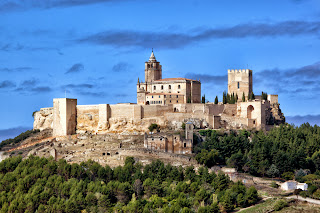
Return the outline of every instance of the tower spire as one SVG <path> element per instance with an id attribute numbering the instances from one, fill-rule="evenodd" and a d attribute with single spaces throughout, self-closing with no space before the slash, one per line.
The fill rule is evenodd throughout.
<path id="1" fill-rule="evenodd" d="M 151 62 L 152 62 L 156 61 L 155 55 L 154 54 L 153 49 L 152 47 L 152 52 L 150 57 L 149 60 Z"/>

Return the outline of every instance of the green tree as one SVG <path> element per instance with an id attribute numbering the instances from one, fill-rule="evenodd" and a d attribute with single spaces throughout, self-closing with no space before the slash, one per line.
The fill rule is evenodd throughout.
<path id="1" fill-rule="evenodd" d="M 150 132 L 153 132 L 154 130 L 158 130 L 159 128 L 158 124 L 152 123 L 154 124 L 151 124 L 148 128 Z"/>
<path id="2" fill-rule="evenodd" d="M 227 102 L 227 95 L 225 90 L 223 93 L 223 104 L 226 104 Z"/>
<path id="3" fill-rule="evenodd" d="M 245 96 L 244 91 L 242 97 L 242 102 L 245 102 Z"/>
<path id="4" fill-rule="evenodd" d="M 218 104 L 218 97 L 216 95 L 214 102 L 214 104 Z"/>
<path id="5" fill-rule="evenodd" d="M 205 100 L 205 93 L 202 97 L 202 103 L 203 103 L 207 102 Z"/>
<path id="6" fill-rule="evenodd" d="M 267 175 L 273 178 L 278 175 L 279 175 L 279 171 L 277 167 L 275 166 L 277 165 L 272 164 L 268 170 L 267 173 Z"/>

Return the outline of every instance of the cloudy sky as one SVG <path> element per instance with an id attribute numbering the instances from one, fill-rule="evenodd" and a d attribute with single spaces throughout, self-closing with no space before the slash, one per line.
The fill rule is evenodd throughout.
<path id="1" fill-rule="evenodd" d="M 203 93 L 210 102 L 218 94 L 220 101 L 223 91 L 227 89 L 227 69 L 252 69 L 254 78 L 254 92 L 259 95 L 262 91 L 272 94 L 278 94 L 281 107 L 289 123 L 299 124 L 308 121 L 313 124 L 320 124 L 320 4 L 319 0 L 266 0 L 262 1 L 250 0 L 174 0 L 160 0 L 156 1 L 142 0 L 0 0 L 0 95 L 1 101 L 0 140 L 17 134 L 20 130 L 31 129 L 33 121 L 32 112 L 44 107 L 51 107 L 53 98 L 69 97 L 78 99 L 78 104 L 89 104 L 129 102 L 136 102 L 136 86 L 137 78 L 144 79 L 144 62 L 148 59 L 153 47 L 157 60 L 163 65 L 163 77 L 187 77 L 201 80 Z"/>

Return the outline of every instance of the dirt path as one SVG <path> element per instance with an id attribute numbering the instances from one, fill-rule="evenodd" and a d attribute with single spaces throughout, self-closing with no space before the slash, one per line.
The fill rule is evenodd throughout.
<path id="1" fill-rule="evenodd" d="M 320 200 L 318 200 L 310 198 L 304 198 L 300 196 L 299 196 L 291 195 L 293 196 L 289 196 L 285 198 L 289 199 L 293 198 L 291 199 L 296 199 L 301 201 L 305 201 L 310 203 L 320 205 Z"/>

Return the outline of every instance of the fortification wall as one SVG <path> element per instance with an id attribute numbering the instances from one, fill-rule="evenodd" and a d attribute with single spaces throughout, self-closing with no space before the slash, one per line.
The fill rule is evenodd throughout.
<path id="1" fill-rule="evenodd" d="M 99 105 L 77 105 L 77 130 L 78 134 L 79 132 L 83 133 L 87 131 L 91 131 L 91 132 L 96 130 L 98 126 L 99 120 Z"/>
<path id="2" fill-rule="evenodd" d="M 40 129 L 51 128 L 57 129 L 54 135 L 64 134 L 68 131 L 75 129 L 77 133 L 83 133 L 87 132 L 98 133 L 109 133 L 140 134 L 146 132 L 151 123 L 158 123 L 162 128 L 175 129 L 180 129 L 183 122 L 192 121 L 196 128 L 258 128 L 265 128 L 267 118 L 271 116 L 271 110 L 269 101 L 255 101 L 239 102 L 236 104 L 203 104 L 199 103 L 189 104 L 154 105 L 121 104 L 111 105 L 107 104 L 93 105 L 80 105 L 74 106 L 75 102 L 69 101 L 77 99 L 54 99 L 54 108 L 43 108 L 35 114 L 34 128 Z M 72 122 L 76 123 L 76 128 L 72 126 Z M 56 120 L 56 124 L 53 118 L 55 114 Z M 71 111 L 75 108 L 76 112 Z M 74 117 L 76 120 L 71 122 Z M 220 116 L 219 118 L 214 116 Z M 279 120 L 285 120 L 280 118 Z"/>

